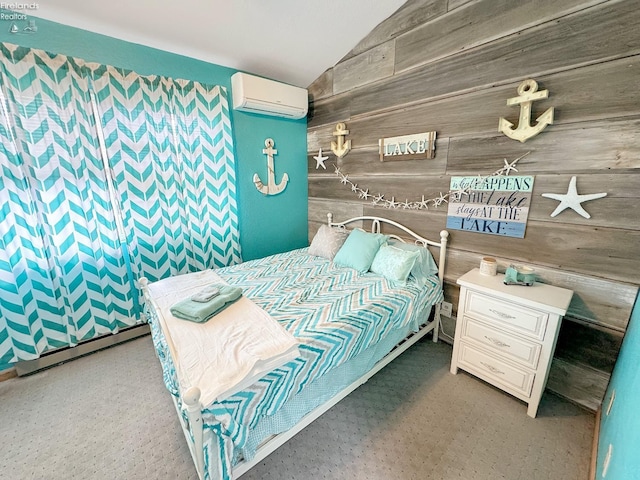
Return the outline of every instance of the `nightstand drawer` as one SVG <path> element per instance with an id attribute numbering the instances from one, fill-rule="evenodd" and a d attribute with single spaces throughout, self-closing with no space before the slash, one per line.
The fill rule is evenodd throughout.
<path id="1" fill-rule="evenodd" d="M 491 321 L 496 321 L 504 328 L 523 335 L 540 340 L 544 338 L 549 315 L 546 313 L 508 302 L 473 291 L 469 291 L 467 295 L 467 300 L 465 308 L 465 313 L 487 318 Z"/>
<path id="2" fill-rule="evenodd" d="M 469 341 L 475 341 L 509 359 L 515 361 L 533 369 L 537 369 L 541 349 L 541 345 L 539 344 L 520 339 L 494 328 L 481 322 L 465 316 L 463 319 L 464 324 L 463 327 L 462 338 Z"/>
<path id="3" fill-rule="evenodd" d="M 535 373 L 512 366 L 487 353 L 472 346 L 463 341 L 460 346 L 460 354 L 459 363 L 466 370 L 478 376 L 499 387 L 506 387 L 527 397 L 531 395 L 532 386 L 535 378 Z"/>

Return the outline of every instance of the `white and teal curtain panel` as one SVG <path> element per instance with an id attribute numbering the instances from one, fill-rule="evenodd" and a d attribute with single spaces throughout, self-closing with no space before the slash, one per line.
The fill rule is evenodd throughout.
<path id="1" fill-rule="evenodd" d="M 138 277 L 153 279 L 240 262 L 233 148 L 225 89 L 161 77 L 144 77 L 128 71 L 7 44 L 0 44 L 2 62 L 0 74 L 0 341 L 0 364 L 32 359 L 49 350 L 68 346 L 142 322 Z"/>

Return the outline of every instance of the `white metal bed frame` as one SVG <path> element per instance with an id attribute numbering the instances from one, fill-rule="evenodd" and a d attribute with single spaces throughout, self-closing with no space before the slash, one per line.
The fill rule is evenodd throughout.
<path id="1" fill-rule="evenodd" d="M 385 356 L 369 371 L 329 400 L 308 413 L 293 428 L 265 440 L 258 448 L 252 461 L 242 461 L 233 468 L 232 476 L 235 480 L 253 467 L 361 385 L 367 382 L 371 377 L 428 333 L 433 331 L 433 343 L 437 342 L 440 322 L 440 304 L 436 304 L 433 320 L 422 325 L 419 331 L 410 335 Z M 182 394 L 182 401 L 188 419 L 186 423 L 180 412 L 177 400 L 172 394 L 172 398 L 200 479 L 204 478 L 203 423 L 202 412 L 203 406 L 200 402 L 200 390 L 196 387 L 192 387 Z M 449 233 L 445 230 L 440 231 L 440 242 L 429 240 L 419 235 L 410 229 L 392 220 L 374 216 L 358 216 L 342 222 L 334 222 L 332 213 L 327 213 L 327 226 L 344 228 L 351 223 L 371 221 L 371 233 L 381 233 L 381 224 L 388 224 L 397 228 L 413 238 L 414 243 L 426 248 L 432 246 L 439 247 L 438 276 L 443 286 L 447 245 Z M 140 282 L 146 301 L 159 311 L 147 288 L 148 280 L 141 277 Z M 172 358 L 175 358 L 174 349 L 170 337 L 164 335 Z M 397 235 L 385 233 L 390 237 L 405 242 L 405 239 Z M 159 319 L 164 334 L 165 330 L 162 320 Z"/>

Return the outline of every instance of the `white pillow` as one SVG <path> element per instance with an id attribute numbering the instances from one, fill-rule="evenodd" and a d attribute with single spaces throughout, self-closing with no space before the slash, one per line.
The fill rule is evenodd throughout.
<path id="1" fill-rule="evenodd" d="M 341 228 L 332 228 L 325 224 L 320 226 L 320 227 L 312 241 L 308 251 L 309 254 L 326 258 L 332 260 L 344 243 L 349 234 L 349 232 Z"/>

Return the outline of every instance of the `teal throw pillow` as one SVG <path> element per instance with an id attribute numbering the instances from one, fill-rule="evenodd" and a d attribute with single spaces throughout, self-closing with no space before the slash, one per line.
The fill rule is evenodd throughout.
<path id="1" fill-rule="evenodd" d="M 419 251 L 408 251 L 387 245 L 382 245 L 376 255 L 370 268 L 372 272 L 379 274 L 392 281 L 401 282 L 405 283 L 413 267 L 420 255 Z"/>
<path id="2" fill-rule="evenodd" d="M 426 285 L 427 278 L 438 274 L 438 267 L 428 249 L 419 245 L 406 243 L 395 240 L 390 245 L 402 250 L 412 252 L 418 252 L 419 256 L 414 265 L 410 273 L 416 280 L 422 286 Z"/>
<path id="3" fill-rule="evenodd" d="M 387 235 L 369 233 L 356 229 L 351 232 L 342 246 L 334 258 L 334 263 L 339 266 L 354 268 L 363 274 L 368 271 L 381 245 L 387 241 Z"/>

